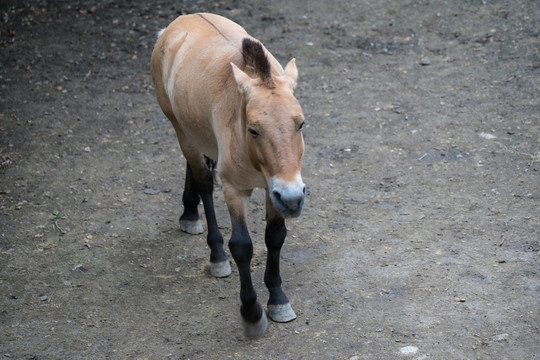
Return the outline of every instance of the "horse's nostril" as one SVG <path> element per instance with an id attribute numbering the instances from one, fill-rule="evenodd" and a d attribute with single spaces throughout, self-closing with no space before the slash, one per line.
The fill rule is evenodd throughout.
<path id="1" fill-rule="evenodd" d="M 299 194 L 283 194 L 275 190 L 272 194 L 276 202 L 287 209 L 293 211 L 297 211 L 302 205 L 305 193 Z"/>

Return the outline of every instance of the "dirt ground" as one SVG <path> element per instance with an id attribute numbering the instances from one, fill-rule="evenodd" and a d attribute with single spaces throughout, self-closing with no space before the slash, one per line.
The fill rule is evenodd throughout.
<path id="1" fill-rule="evenodd" d="M 412 1 L 207 1 L 1 1 L 0 10 L 0 357 L 19 359 L 540 359 L 540 26 L 540 3 L 534 0 Z M 185 166 L 172 128 L 157 105 L 148 65 L 156 33 L 180 14 L 202 11 L 217 12 L 236 21 L 261 40 L 282 64 L 295 56 L 300 74 L 297 94 L 306 116 L 303 177 L 309 189 L 304 216 L 288 222 L 289 232 L 282 256 L 283 285 L 299 318 L 288 324 L 271 323 L 263 339 L 244 339 L 240 323 L 237 270 L 226 280 L 209 276 L 206 237 L 180 233 L 178 223 Z M 265 261 L 263 192 L 257 191 L 251 203 L 250 229 L 254 242 L 253 278 L 263 305 L 269 296 L 263 282 Z M 229 217 L 219 188 L 216 192 L 217 215 L 226 239 L 230 233 Z"/>

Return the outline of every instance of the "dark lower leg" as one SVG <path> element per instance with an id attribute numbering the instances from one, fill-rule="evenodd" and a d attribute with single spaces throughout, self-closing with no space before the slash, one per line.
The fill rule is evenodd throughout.
<path id="1" fill-rule="evenodd" d="M 250 269 L 250 264 L 253 253 L 253 246 L 244 221 L 238 219 L 233 221 L 233 229 L 231 238 L 229 242 L 229 247 L 238 269 L 241 283 L 240 298 L 242 303 L 241 314 L 245 321 L 251 323 L 255 323 L 260 320 L 263 315 L 263 309 L 257 301 L 257 296 L 252 283 Z"/>
<path id="2" fill-rule="evenodd" d="M 223 248 L 224 240 L 217 223 L 213 202 L 212 191 L 208 194 L 203 194 L 201 195 L 203 202 L 207 223 L 208 228 L 207 243 L 211 250 L 210 261 L 214 263 L 226 261 L 228 258 Z"/>
<path id="3" fill-rule="evenodd" d="M 287 232 L 285 225 L 284 219 L 280 217 L 276 217 L 267 219 L 267 225 L 265 233 L 265 241 L 267 248 L 267 263 L 264 280 L 270 294 L 268 302 L 268 305 L 280 305 L 288 303 L 290 302 L 284 293 L 281 286 L 282 282 L 280 275 L 280 269 L 279 265 L 280 259 L 280 252 L 286 236 Z"/>
<path id="4" fill-rule="evenodd" d="M 213 182 L 214 180 L 212 171 L 204 167 L 201 168 L 198 174 L 194 174 L 195 183 L 194 184 L 194 188 L 202 200 L 208 229 L 207 242 L 211 250 L 210 261 L 214 263 L 222 262 L 227 260 L 227 256 L 223 248 L 224 240 L 223 242 L 223 237 L 218 227 L 215 212 L 213 200 Z"/>
<path id="5" fill-rule="evenodd" d="M 193 177 L 193 172 L 188 162 L 186 169 L 186 174 L 184 190 L 182 199 L 183 201 L 184 209 L 183 213 L 180 218 L 180 221 L 195 221 L 199 220 L 198 205 L 200 201 L 200 197 L 195 187 L 195 183 Z"/>

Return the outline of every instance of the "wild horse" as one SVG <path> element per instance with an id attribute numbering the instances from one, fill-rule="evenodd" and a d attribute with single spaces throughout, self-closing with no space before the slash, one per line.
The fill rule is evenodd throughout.
<path id="1" fill-rule="evenodd" d="M 241 26 L 221 16 L 205 13 L 180 16 L 161 32 L 152 54 L 151 67 L 157 98 L 162 110 L 174 127 L 182 151 L 187 161 L 187 169 L 183 197 L 184 211 L 180 219 L 180 229 L 189 233 L 203 233 L 197 207 L 202 198 L 208 229 L 207 241 L 211 251 L 210 259 L 212 276 L 226 277 L 232 272 L 223 245 L 223 238 L 218 228 L 213 203 L 213 168 L 219 173 L 232 224 L 232 233 L 228 248 L 238 267 L 240 279 L 241 312 L 246 336 L 260 336 L 265 332 L 267 325 L 266 315 L 259 303 L 251 279 L 250 270 L 253 248 L 246 224 L 246 206 L 254 188 L 266 188 L 266 222 L 265 241 L 268 251 L 264 280 L 269 292 L 268 313 L 273 321 L 287 322 L 297 318 L 282 288 L 279 265 L 280 253 L 287 232 L 284 219 L 299 216 L 304 205 L 306 189 L 301 176 L 301 161 L 305 147 L 301 130 L 304 124 L 304 116 L 300 105 L 293 93 L 297 79 L 297 70 L 294 58 L 283 68 L 261 43 L 247 34 Z"/>

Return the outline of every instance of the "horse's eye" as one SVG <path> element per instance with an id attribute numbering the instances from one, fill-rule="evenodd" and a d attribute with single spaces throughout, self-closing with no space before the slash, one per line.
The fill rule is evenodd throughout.
<path id="1" fill-rule="evenodd" d="M 251 128 L 248 128 L 248 132 L 254 137 L 256 137 L 260 135 L 257 131 Z"/>
<path id="2" fill-rule="evenodd" d="M 303 121 L 299 124 L 298 129 L 298 130 L 302 130 L 302 129 L 304 126 L 305 122 Z"/>

